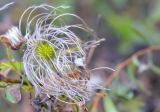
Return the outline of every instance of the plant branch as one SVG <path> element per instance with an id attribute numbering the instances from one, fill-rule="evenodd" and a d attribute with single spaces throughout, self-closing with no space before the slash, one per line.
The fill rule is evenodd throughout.
<path id="1" fill-rule="evenodd" d="M 6 47 L 7 56 L 9 61 L 12 66 L 12 68 L 17 74 L 18 76 L 19 74 L 19 77 L 23 78 L 25 82 L 26 82 L 29 87 L 32 87 L 30 83 L 26 77 L 22 74 L 21 73 L 19 70 L 17 70 L 16 66 L 15 66 L 13 61 L 12 60 L 13 58 L 11 52 L 10 54 L 11 50 L 7 48 Z"/>
<path id="2" fill-rule="evenodd" d="M 119 76 L 121 71 L 128 65 L 133 61 L 133 58 L 138 58 L 147 54 L 148 53 L 155 51 L 160 51 L 160 46 L 150 46 L 150 47 L 143 49 L 137 52 L 124 61 L 119 64 L 118 65 L 116 71 L 113 72 L 107 79 L 104 84 L 105 87 L 109 86 L 112 82 L 113 80 Z M 101 92 L 102 95 L 98 96 L 95 97 L 93 101 L 93 105 L 92 112 L 96 112 L 99 104 L 99 102 L 103 95 L 103 94 L 106 94 L 104 93 L 106 92 L 102 91 Z"/>

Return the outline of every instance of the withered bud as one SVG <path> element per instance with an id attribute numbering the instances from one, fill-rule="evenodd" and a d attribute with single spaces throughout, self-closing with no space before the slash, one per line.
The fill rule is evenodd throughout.
<path id="1" fill-rule="evenodd" d="M 2 43 L 8 47 L 9 48 L 13 50 L 19 50 L 24 42 L 23 40 L 15 45 L 12 45 L 8 38 L 6 37 L 2 37 L 1 39 Z"/>
<path id="2" fill-rule="evenodd" d="M 20 49 L 20 48 L 24 42 L 24 38 L 21 37 L 23 37 L 20 31 L 17 27 L 14 26 L 10 28 L 5 35 L 2 35 L 1 38 L 2 43 L 8 47 L 13 50 L 17 50 Z"/>

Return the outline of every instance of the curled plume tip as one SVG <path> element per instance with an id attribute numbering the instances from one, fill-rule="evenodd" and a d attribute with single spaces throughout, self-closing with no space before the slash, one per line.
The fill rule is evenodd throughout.
<path id="1" fill-rule="evenodd" d="M 0 12 L 1 11 L 5 9 L 10 8 L 8 7 L 12 5 L 16 2 L 11 2 L 4 5 L 4 6 L 0 8 Z"/>

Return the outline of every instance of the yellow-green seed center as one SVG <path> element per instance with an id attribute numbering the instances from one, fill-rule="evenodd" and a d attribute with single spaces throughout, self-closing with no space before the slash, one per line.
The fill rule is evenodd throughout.
<path id="1" fill-rule="evenodd" d="M 36 52 L 38 56 L 43 58 L 47 60 L 51 59 L 49 58 L 53 59 L 55 56 L 55 51 L 53 47 L 46 42 L 40 42 L 42 43 L 38 43 L 36 48 Z"/>

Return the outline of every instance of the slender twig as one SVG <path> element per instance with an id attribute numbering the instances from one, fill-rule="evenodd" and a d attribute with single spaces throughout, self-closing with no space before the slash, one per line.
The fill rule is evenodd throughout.
<path id="1" fill-rule="evenodd" d="M 0 80 L 1 81 L 5 82 L 6 83 L 20 83 L 22 82 L 18 80 L 8 79 L 3 79 L 5 80 Z"/>
<path id="2" fill-rule="evenodd" d="M 90 64 L 92 58 L 95 50 L 96 48 L 97 47 L 92 47 L 89 51 L 88 55 L 87 53 L 86 63 L 87 65 Z"/>
<path id="3" fill-rule="evenodd" d="M 150 52 L 156 51 L 160 51 L 160 46 L 150 46 L 150 47 L 143 49 L 137 52 L 127 59 L 118 65 L 116 71 L 111 74 L 107 79 L 105 82 L 105 84 L 104 84 L 106 87 L 110 85 L 113 80 L 119 76 L 121 71 L 128 65 L 133 61 L 133 58 L 138 58 L 145 55 L 146 54 Z M 96 112 L 99 104 L 99 102 L 102 97 L 103 96 L 96 96 L 93 101 L 93 103 L 92 112 Z M 101 93 L 101 94 L 105 94 L 103 90 Z"/>
<path id="4" fill-rule="evenodd" d="M 4 78 L 0 78 L 0 88 L 2 89 L 9 85 L 17 84 L 21 84 L 21 81 L 17 80 L 9 79 Z M 25 83 L 24 85 L 26 85 Z"/>
<path id="5" fill-rule="evenodd" d="M 3 82 L 7 84 L 21 84 L 22 82 L 21 80 L 13 79 L 8 78 L 0 77 L 0 82 Z M 29 85 L 25 82 L 23 82 L 23 86 L 24 85 L 28 86 Z"/>
<path id="6" fill-rule="evenodd" d="M 160 51 L 160 46 L 150 46 L 150 47 L 143 49 L 137 52 L 127 59 L 118 65 L 116 71 L 111 74 L 109 78 L 107 78 L 107 80 L 105 82 L 105 86 L 108 86 L 112 81 L 114 79 L 117 77 L 118 77 L 118 76 L 123 69 L 132 62 L 134 58 L 138 58 L 145 55 L 146 54 L 147 54 L 154 51 Z"/>

